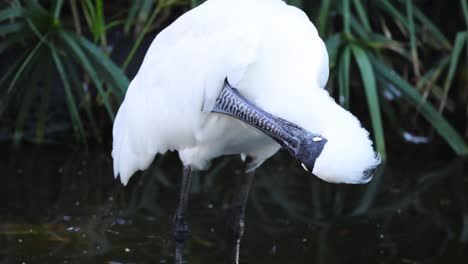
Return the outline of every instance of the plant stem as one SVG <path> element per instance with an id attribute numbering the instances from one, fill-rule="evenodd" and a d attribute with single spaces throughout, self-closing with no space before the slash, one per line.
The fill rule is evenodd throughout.
<path id="1" fill-rule="evenodd" d="M 131 61 L 132 60 L 144 37 L 148 31 L 151 25 L 154 21 L 157 15 L 160 11 L 161 10 L 161 6 L 159 3 L 155 8 L 149 19 L 144 27 L 142 31 L 139 35 L 132 48 L 130 52 L 122 65 L 122 70 L 125 71 Z"/>

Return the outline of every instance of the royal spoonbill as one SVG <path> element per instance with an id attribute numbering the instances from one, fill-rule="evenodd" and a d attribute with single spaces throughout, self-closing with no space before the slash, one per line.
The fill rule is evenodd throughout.
<path id="1" fill-rule="evenodd" d="M 116 117 L 113 129 L 113 145 L 114 175 L 126 184 L 134 172 L 147 169 L 156 154 L 177 150 L 184 167 L 178 208 L 175 215 L 175 235 L 186 233 L 187 227 L 185 218 L 187 205 L 191 171 L 207 169 L 211 159 L 224 155 L 240 154 L 245 160 L 247 175 L 243 190 L 233 206 L 240 216 L 234 220 L 235 231 L 241 236 L 245 203 L 254 170 L 282 147 L 301 163 L 305 170 L 326 181 L 336 183 L 368 183 L 381 158 L 374 152 L 369 134 L 361 125 L 357 118 L 337 104 L 324 88 L 329 74 L 327 50 L 315 27 L 302 11 L 279 0 L 209 0 L 183 15 L 159 34 L 152 43 L 137 74 L 131 83 Z"/>

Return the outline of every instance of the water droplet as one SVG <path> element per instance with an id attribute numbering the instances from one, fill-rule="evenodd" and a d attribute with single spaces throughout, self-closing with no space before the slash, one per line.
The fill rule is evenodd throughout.
<path id="1" fill-rule="evenodd" d="M 125 252 L 130 252 L 131 250 L 129 248 L 125 248 Z"/>
<path id="2" fill-rule="evenodd" d="M 209 205 L 208 203 L 208 208 L 211 209 L 213 208 L 213 204 L 211 202 Z"/>
<path id="3" fill-rule="evenodd" d="M 22 239 L 18 239 L 18 242 L 21 243 L 24 241 Z"/>
<path id="4" fill-rule="evenodd" d="M 302 241 L 304 243 L 305 243 L 309 240 L 307 238 L 303 238 Z"/>
<path id="5" fill-rule="evenodd" d="M 213 233 L 215 231 L 214 228 L 210 228 L 210 232 Z"/>

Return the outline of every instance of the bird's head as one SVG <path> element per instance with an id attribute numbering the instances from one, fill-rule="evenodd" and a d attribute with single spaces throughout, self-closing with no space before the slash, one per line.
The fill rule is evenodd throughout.
<path id="1" fill-rule="evenodd" d="M 285 147 L 302 165 L 304 169 L 325 181 L 335 183 L 361 184 L 368 183 L 373 177 L 374 172 L 381 162 L 381 158 L 379 154 L 375 153 L 372 147 L 372 143 L 368 138 L 368 133 L 363 129 L 365 135 L 353 141 L 346 137 L 340 136 L 333 134 L 329 134 L 329 137 L 313 134 L 299 127 L 289 127 L 289 132 L 293 134 L 297 143 Z"/>

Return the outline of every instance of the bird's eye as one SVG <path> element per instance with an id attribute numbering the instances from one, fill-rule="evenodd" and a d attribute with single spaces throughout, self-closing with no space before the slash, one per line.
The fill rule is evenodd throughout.
<path id="1" fill-rule="evenodd" d="M 309 170 L 302 162 L 301 164 L 302 166 L 305 171 L 309 172 Z"/>
<path id="2" fill-rule="evenodd" d="M 323 138 L 319 136 L 317 136 L 312 139 L 314 142 L 319 142 L 323 140 Z"/>

